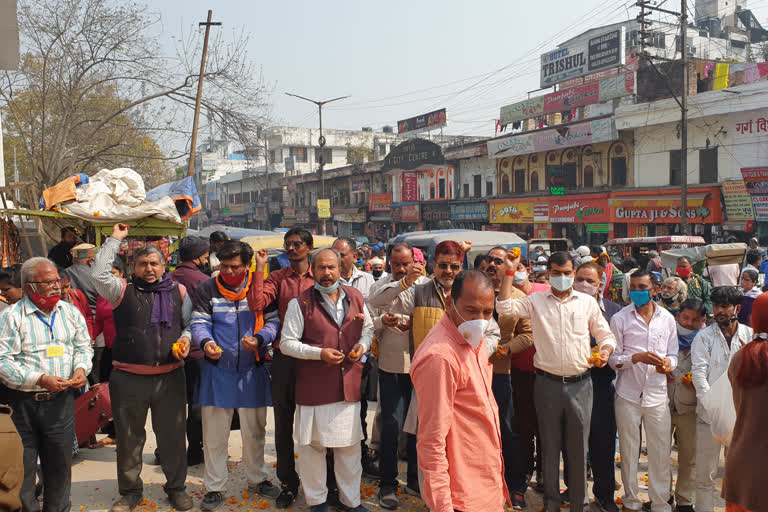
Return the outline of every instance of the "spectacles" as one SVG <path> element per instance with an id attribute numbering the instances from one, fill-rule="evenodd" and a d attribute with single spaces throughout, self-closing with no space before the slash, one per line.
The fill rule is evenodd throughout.
<path id="1" fill-rule="evenodd" d="M 302 247 L 302 246 L 306 244 L 302 241 L 297 241 L 299 242 L 285 242 L 284 244 L 284 248 L 286 249 L 297 248 L 297 249 Z"/>
<path id="2" fill-rule="evenodd" d="M 449 266 L 452 271 L 457 272 L 461 270 L 461 265 L 457 264 L 451 264 L 443 262 L 437 265 L 440 270 L 445 270 L 449 268 Z"/>
<path id="3" fill-rule="evenodd" d="M 504 260 L 500 258 L 496 257 L 498 258 L 491 258 L 489 263 L 492 263 L 498 266 L 502 265 L 504 262 Z"/>
<path id="4" fill-rule="evenodd" d="M 57 285 L 61 286 L 61 279 L 54 279 L 56 280 L 44 281 L 31 281 L 28 283 L 33 284 L 41 284 L 46 286 L 47 287 L 53 287 Z"/>

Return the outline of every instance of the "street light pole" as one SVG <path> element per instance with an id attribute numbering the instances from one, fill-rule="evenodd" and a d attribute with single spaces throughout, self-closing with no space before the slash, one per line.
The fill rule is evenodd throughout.
<path id="1" fill-rule="evenodd" d="M 322 101 L 314 100 L 296 94 L 285 92 L 286 95 L 294 97 L 313 103 L 318 106 L 319 118 L 319 129 L 320 133 L 318 141 L 320 149 L 320 154 L 319 171 L 321 186 L 321 198 L 325 200 L 324 166 L 325 162 L 323 151 L 326 141 L 323 135 L 322 128 L 322 108 L 325 104 L 351 97 L 349 96 L 344 96 Z M 326 220 L 322 219 L 322 234 L 326 235 Z"/>

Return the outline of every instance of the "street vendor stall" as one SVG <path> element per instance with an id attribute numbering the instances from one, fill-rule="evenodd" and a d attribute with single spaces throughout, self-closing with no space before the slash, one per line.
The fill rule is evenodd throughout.
<path id="1" fill-rule="evenodd" d="M 169 263 L 176 244 L 186 231 L 189 217 L 199 211 L 199 199 L 194 188 L 194 182 L 189 178 L 145 192 L 143 180 L 135 171 L 128 169 L 104 170 L 93 176 L 75 175 L 44 191 L 39 210 L 10 207 L 4 196 L 0 215 L 4 218 L 17 218 L 22 229 L 28 220 L 34 220 L 38 228 L 39 244 L 26 243 L 27 254 L 20 259 L 47 254 L 47 246 L 59 243 L 62 228 L 74 228 L 78 242 L 91 243 L 99 247 L 104 239 L 111 234 L 114 224 L 121 223 L 131 225 L 131 237 L 122 243 L 121 250 L 129 259 L 134 250 L 146 244 L 157 245 Z M 33 204 L 29 196 L 26 202 Z"/>

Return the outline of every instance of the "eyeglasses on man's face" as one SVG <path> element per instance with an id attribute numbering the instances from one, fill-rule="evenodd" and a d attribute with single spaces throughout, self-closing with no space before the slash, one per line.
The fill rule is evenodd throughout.
<path id="1" fill-rule="evenodd" d="M 53 279 L 55 280 L 43 281 L 31 281 L 28 283 L 33 284 L 37 284 L 42 285 L 49 288 L 54 287 L 61 286 L 61 279 Z"/>
<path id="2" fill-rule="evenodd" d="M 453 263 L 451 264 L 443 262 L 442 262 L 437 265 L 440 270 L 447 270 L 450 266 L 450 268 L 453 272 L 457 272 L 461 270 L 461 266 L 462 265 Z"/>
<path id="3" fill-rule="evenodd" d="M 287 249 L 295 248 L 298 249 L 305 245 L 306 244 L 302 241 L 288 241 L 284 242 L 284 248 Z"/>

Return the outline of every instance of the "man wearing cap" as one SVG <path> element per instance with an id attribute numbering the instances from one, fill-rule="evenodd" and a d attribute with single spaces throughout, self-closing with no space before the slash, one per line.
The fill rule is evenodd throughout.
<path id="1" fill-rule="evenodd" d="M 389 274 L 384 270 L 385 266 L 384 261 L 380 258 L 377 257 L 370 260 L 371 270 L 371 275 L 373 276 L 374 282 L 378 282 L 381 279 L 386 278 Z"/>
<path id="2" fill-rule="evenodd" d="M 59 269 L 66 269 L 72 265 L 72 258 L 71 249 L 76 245 L 77 235 L 77 230 L 73 227 L 62 227 L 60 233 L 61 237 L 61 241 L 50 250 L 47 257 L 56 264 Z"/>
<path id="3" fill-rule="evenodd" d="M 61 277 L 70 279 L 71 285 L 71 289 L 80 290 L 86 297 L 91 314 L 95 316 L 96 304 L 99 295 L 93 284 L 93 280 L 91 276 L 91 266 L 93 265 L 96 249 L 94 245 L 85 243 L 74 246 L 71 250 L 72 265 L 61 271 Z M 93 365 L 94 370 L 89 377 L 89 383 L 94 384 L 99 382 L 100 368 L 100 364 L 105 345 L 103 337 L 101 337 L 98 344 L 94 346 Z"/>
<path id="4" fill-rule="evenodd" d="M 73 289 L 77 289 L 83 292 L 87 299 L 91 310 L 95 313 L 96 303 L 99 295 L 93 283 L 93 279 L 91 275 L 91 267 L 93 264 L 96 252 L 96 247 L 91 244 L 87 244 L 83 243 L 75 246 L 71 249 L 72 261 L 72 265 L 61 272 L 61 277 L 65 277 L 69 278 Z"/>
<path id="5" fill-rule="evenodd" d="M 191 344 L 189 354 L 185 361 L 185 373 L 188 410 L 187 417 L 187 438 L 188 442 L 187 457 L 188 466 L 198 465 L 203 462 L 203 451 L 202 444 L 203 438 L 201 408 L 197 401 L 203 355 L 202 350 L 195 344 Z M 179 254 L 180 262 L 176 269 L 170 273 L 170 278 L 185 286 L 194 304 L 198 286 L 210 278 L 202 270 L 208 267 L 209 249 L 209 242 L 204 238 L 188 236 L 182 239 L 179 244 Z"/>

